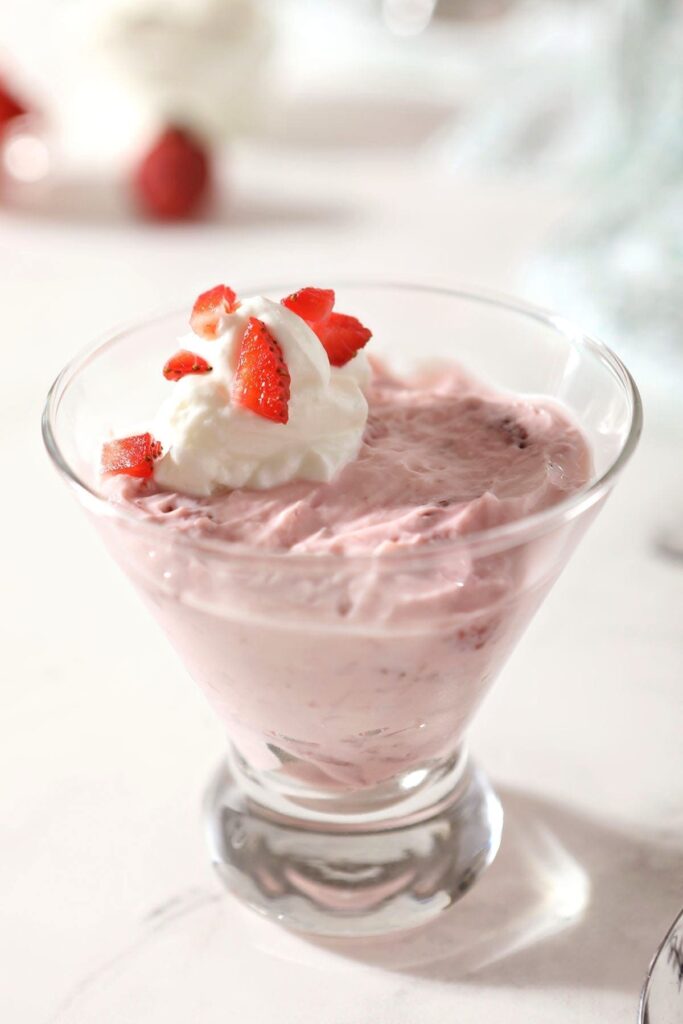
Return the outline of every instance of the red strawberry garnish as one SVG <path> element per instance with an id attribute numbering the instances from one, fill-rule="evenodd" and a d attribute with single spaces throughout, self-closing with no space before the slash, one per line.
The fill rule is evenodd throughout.
<path id="1" fill-rule="evenodd" d="M 356 317 L 334 312 L 321 323 L 313 326 L 314 330 L 327 352 L 331 365 L 338 367 L 345 365 L 368 342 L 372 335 L 371 331 L 362 325 Z"/>
<path id="2" fill-rule="evenodd" d="M 137 435 L 115 440 L 104 444 L 102 449 L 101 466 L 103 473 L 110 476 L 122 474 L 140 478 L 148 478 L 152 476 L 154 460 L 160 457 L 162 450 L 161 444 L 153 439 L 150 433 Z"/>
<path id="3" fill-rule="evenodd" d="M 162 133 L 139 165 L 134 175 L 133 186 L 139 204 L 146 213 L 159 219 L 172 220 L 187 218 L 196 213 L 207 195 L 210 181 L 210 165 L 208 153 L 200 140 L 182 129 L 171 127 Z"/>
<path id="4" fill-rule="evenodd" d="M 180 350 L 166 362 L 163 368 L 163 375 L 168 380 L 177 381 L 189 374 L 204 374 L 209 372 L 213 369 L 208 362 L 202 357 L 187 350 Z"/>
<path id="5" fill-rule="evenodd" d="M 281 304 L 311 324 L 315 324 L 325 319 L 332 311 L 335 300 L 334 290 L 311 287 L 305 287 L 281 300 Z"/>
<path id="6" fill-rule="evenodd" d="M 251 316 L 243 337 L 233 387 L 234 400 L 239 405 L 275 422 L 284 424 L 288 422 L 288 405 L 290 394 L 290 376 L 280 346 L 263 322 Z"/>
<path id="7" fill-rule="evenodd" d="M 294 312 L 305 320 L 314 331 L 325 348 L 332 366 L 340 367 L 348 362 L 368 341 L 373 334 L 354 317 L 334 312 L 335 294 L 333 290 L 310 287 L 305 287 L 281 300 L 282 305 Z"/>
<path id="8" fill-rule="evenodd" d="M 236 294 L 232 289 L 225 285 L 218 285 L 199 295 L 194 305 L 190 319 L 190 325 L 195 334 L 209 340 L 216 338 L 220 318 L 224 315 L 233 313 L 239 306 Z"/>

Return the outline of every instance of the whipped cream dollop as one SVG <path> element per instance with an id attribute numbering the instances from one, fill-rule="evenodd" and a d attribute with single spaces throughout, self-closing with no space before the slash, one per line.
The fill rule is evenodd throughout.
<path id="1" fill-rule="evenodd" d="M 162 443 L 164 454 L 154 465 L 154 478 L 162 488 L 202 497 L 224 488 L 266 489 L 295 480 L 329 481 L 358 454 L 369 413 L 365 392 L 372 374 L 363 350 L 341 368 L 331 366 L 323 345 L 304 320 L 280 304 L 259 296 L 242 301 L 236 312 L 221 317 L 216 340 L 205 340 L 192 333 L 180 341 L 181 346 L 205 358 L 212 368 L 211 373 L 188 375 L 169 386 L 170 391 L 151 425 L 152 435 Z M 280 347 L 291 378 L 288 423 L 277 423 L 233 402 L 232 386 L 242 340 L 250 316 L 262 320 Z"/>

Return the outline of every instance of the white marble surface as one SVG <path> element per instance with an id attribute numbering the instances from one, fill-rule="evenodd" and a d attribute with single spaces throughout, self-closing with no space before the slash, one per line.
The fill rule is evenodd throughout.
<path id="1" fill-rule="evenodd" d="M 147 229 L 120 220 L 114 208 L 90 221 L 5 212 L 0 219 L 0 287 L 3 315 L 0 434 L 3 471 L 0 760 L 0 1020 L 9 1024 L 273 1024 L 372 1024 L 634 1022 L 638 991 L 651 952 L 683 899 L 683 566 L 657 557 L 652 539 L 677 493 L 683 515 L 680 418 L 669 417 L 650 387 L 648 428 L 638 456 L 514 656 L 475 729 L 472 745 L 499 785 L 508 816 L 503 848 L 493 868 L 456 909 L 430 930 L 386 943 L 325 946 L 288 935 L 254 918 L 224 897 L 208 865 L 198 818 L 202 786 L 221 752 L 222 734 L 160 635 L 49 466 L 37 433 L 43 393 L 64 360 L 104 326 L 224 278 L 236 284 L 283 277 L 320 281 L 338 273 L 468 280 L 513 289 L 524 257 L 571 201 L 535 187 L 448 181 L 417 167 L 400 170 L 377 157 L 345 162 L 322 152 L 297 161 L 253 152 L 234 159 L 234 214 L 219 226 Z"/>

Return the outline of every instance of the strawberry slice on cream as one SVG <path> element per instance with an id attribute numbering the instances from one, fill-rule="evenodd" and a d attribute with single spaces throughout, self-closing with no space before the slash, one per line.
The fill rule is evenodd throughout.
<path id="1" fill-rule="evenodd" d="M 176 381 L 189 374 L 201 374 L 211 372 L 212 368 L 206 359 L 188 350 L 180 350 L 167 361 L 163 368 L 163 374 L 166 379 Z"/>
<path id="2" fill-rule="evenodd" d="M 199 497 L 240 487 L 263 490 L 296 480 L 329 481 L 359 453 L 369 411 L 365 394 L 372 373 L 362 349 L 372 335 L 355 317 L 334 311 L 335 291 L 307 286 L 276 302 L 260 295 L 241 300 L 232 288 L 222 283 L 200 294 L 189 317 L 193 333 L 181 341 L 182 346 L 163 366 L 163 376 L 174 385 L 150 425 L 149 432 L 109 443 L 103 448 L 102 473 L 154 477 L 159 487 Z"/>
<path id="3" fill-rule="evenodd" d="M 126 475 L 141 478 L 150 478 L 153 474 L 154 461 L 162 455 L 162 445 L 154 439 L 150 433 L 146 432 L 139 435 L 135 435 L 105 443 L 102 448 L 101 461 L 102 474 L 109 476 Z"/>

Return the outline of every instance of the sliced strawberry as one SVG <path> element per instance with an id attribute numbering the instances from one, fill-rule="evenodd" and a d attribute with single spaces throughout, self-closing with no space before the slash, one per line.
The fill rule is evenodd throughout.
<path id="1" fill-rule="evenodd" d="M 162 453 L 162 446 L 148 432 L 112 441 L 104 444 L 102 449 L 101 464 L 102 472 L 110 476 L 122 474 L 142 478 L 152 477 L 154 460 L 160 457 Z"/>
<path id="2" fill-rule="evenodd" d="M 338 367 L 345 365 L 368 342 L 372 335 L 371 331 L 362 325 L 360 321 L 355 317 L 339 313 L 333 312 L 320 324 L 312 325 L 314 330 L 327 352 L 331 365 Z"/>
<path id="3" fill-rule="evenodd" d="M 284 424 L 288 422 L 288 405 L 290 394 L 290 375 L 280 346 L 263 322 L 251 316 L 243 337 L 233 387 L 234 400 L 239 405 L 275 422 Z"/>
<path id="4" fill-rule="evenodd" d="M 332 311 L 335 300 L 334 290 L 311 287 L 305 287 L 281 300 L 281 304 L 311 324 L 315 324 L 325 319 Z"/>
<path id="5" fill-rule="evenodd" d="M 132 185 L 139 205 L 144 212 L 160 220 L 177 220 L 191 217 L 197 213 L 208 196 L 211 182 L 210 156 L 202 141 L 194 135 L 180 128 L 171 126 L 159 136 L 135 170 Z"/>
<path id="6" fill-rule="evenodd" d="M 194 304 L 190 319 L 190 325 L 195 334 L 208 340 L 215 339 L 221 317 L 233 313 L 239 306 L 236 294 L 232 289 L 225 285 L 217 285 L 199 296 Z"/>
<path id="7" fill-rule="evenodd" d="M 163 368 L 163 375 L 168 380 L 177 381 L 189 374 L 204 374 L 210 372 L 212 369 L 211 365 L 202 357 L 187 350 L 180 350 L 166 362 Z"/>

